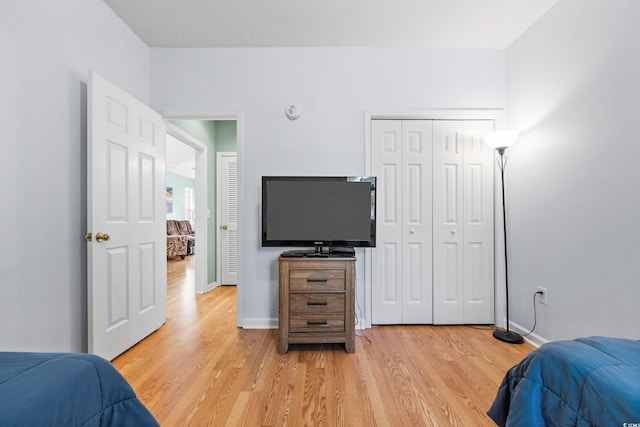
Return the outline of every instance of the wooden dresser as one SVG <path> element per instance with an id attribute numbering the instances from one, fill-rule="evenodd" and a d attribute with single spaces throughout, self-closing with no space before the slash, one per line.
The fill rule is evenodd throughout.
<path id="1" fill-rule="evenodd" d="M 279 338 L 278 349 L 281 355 L 286 353 L 290 344 L 329 343 L 345 343 L 346 353 L 353 353 L 355 349 L 355 321 L 354 317 L 355 287 L 355 258 L 279 257 Z"/>

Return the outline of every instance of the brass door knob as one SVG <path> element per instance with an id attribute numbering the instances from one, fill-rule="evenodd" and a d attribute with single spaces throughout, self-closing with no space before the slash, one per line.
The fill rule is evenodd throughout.
<path id="1" fill-rule="evenodd" d="M 221 226 L 222 231 L 223 230 L 227 230 L 228 229 L 227 225 L 222 225 L 224 226 Z"/>
<path id="2" fill-rule="evenodd" d="M 84 237 L 84 239 L 88 242 L 90 242 L 92 239 L 92 233 L 86 233 Z"/>
<path id="3" fill-rule="evenodd" d="M 96 241 L 100 242 L 105 241 L 109 241 L 110 239 L 110 238 L 109 234 L 105 233 L 98 232 L 95 237 Z"/>

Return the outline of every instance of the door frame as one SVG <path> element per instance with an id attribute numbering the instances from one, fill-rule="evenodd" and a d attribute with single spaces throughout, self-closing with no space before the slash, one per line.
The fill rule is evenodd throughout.
<path id="1" fill-rule="evenodd" d="M 409 110 L 395 110 L 365 111 L 364 117 L 365 147 L 365 175 L 369 176 L 372 172 L 372 141 L 371 124 L 372 120 L 494 120 L 496 130 L 503 129 L 505 120 L 503 109 L 413 109 Z M 504 259 L 499 256 L 494 256 L 494 319 L 500 319 L 503 327 L 505 314 L 504 269 Z M 359 323 L 358 327 L 372 328 L 372 248 L 365 248 L 364 261 L 365 318 L 363 326 Z M 503 235 L 497 231 L 502 229 L 502 217 L 494 215 L 494 254 L 504 253 Z M 502 199 L 496 196 L 498 189 L 495 184 L 494 189 L 494 212 L 501 212 L 501 205 L 497 202 Z M 500 182 L 494 162 L 494 183 Z"/>
<path id="2" fill-rule="evenodd" d="M 236 306 L 236 326 L 243 327 L 244 312 L 243 309 L 245 294 L 243 283 L 242 256 L 244 252 L 244 242 L 241 235 L 244 227 L 244 204 L 242 195 L 244 194 L 243 174 L 244 166 L 244 110 L 229 110 L 227 111 L 220 111 L 197 113 L 188 113 L 165 111 L 161 113 L 164 119 L 169 120 L 190 120 L 213 121 L 222 121 L 229 120 L 236 121 L 237 137 L 236 149 L 237 157 L 238 179 L 238 282 L 236 288 L 237 301 Z M 209 213 L 206 209 L 205 219 L 209 217 Z"/>
<path id="3" fill-rule="evenodd" d="M 196 243 L 199 241 L 205 243 L 198 245 L 195 255 L 195 293 L 204 293 L 209 291 L 215 287 L 208 284 L 208 274 L 207 255 L 208 245 L 205 244 L 208 240 L 206 218 L 207 220 L 207 185 L 208 181 L 207 160 L 208 153 L 206 146 L 192 136 L 176 126 L 172 124 L 165 118 L 165 123 L 168 136 L 169 134 L 188 146 L 194 149 L 195 153 L 195 228 L 197 231 L 197 238 Z"/>

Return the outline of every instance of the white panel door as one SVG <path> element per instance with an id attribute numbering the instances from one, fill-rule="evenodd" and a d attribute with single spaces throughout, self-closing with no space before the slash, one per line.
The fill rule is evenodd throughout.
<path id="1" fill-rule="evenodd" d="M 219 201 L 218 206 L 220 221 L 220 226 L 219 230 L 220 236 L 221 260 L 220 283 L 223 285 L 237 285 L 238 259 L 237 212 L 238 203 L 237 196 L 237 157 L 236 153 L 218 153 L 218 185 Z"/>
<path id="2" fill-rule="evenodd" d="M 87 235 L 88 254 L 88 351 L 111 360 L 141 340 L 162 325 L 166 318 L 166 255 L 165 170 L 166 135 L 162 118 L 155 112 L 93 71 L 89 76 L 88 99 L 88 153 L 87 166 L 88 180 L 87 191 L 88 207 L 87 224 L 91 239 Z"/>
<path id="3" fill-rule="evenodd" d="M 432 175 L 432 121 L 373 120 L 372 125 L 372 156 L 373 174 L 378 177 L 377 186 L 377 246 L 372 252 L 373 261 L 372 324 L 417 324 L 432 323 L 432 202 L 431 197 Z"/>
<path id="4" fill-rule="evenodd" d="M 463 324 L 494 324 L 494 214 L 494 152 L 484 142 L 483 136 L 494 131 L 493 121 L 465 121 L 464 136 L 463 189 L 464 252 L 463 297 Z"/>
<path id="5" fill-rule="evenodd" d="M 376 246 L 372 251 L 372 324 L 397 324 L 402 323 L 403 316 L 402 289 L 402 190 L 402 122 L 395 120 L 373 120 L 372 125 L 372 174 L 377 177 Z"/>
<path id="6" fill-rule="evenodd" d="M 493 130 L 493 121 L 435 121 L 434 125 L 433 154 L 434 171 L 433 194 L 434 207 L 433 214 L 433 267 L 434 324 L 454 324 L 469 323 L 486 324 L 493 323 L 493 158 L 491 150 L 483 143 L 483 135 Z"/>
<path id="7" fill-rule="evenodd" d="M 433 213 L 434 247 L 433 257 L 434 267 L 434 324 L 460 324 L 463 320 L 463 261 L 463 191 L 462 178 L 463 156 L 463 135 L 461 122 L 453 121 L 439 121 L 434 124 L 433 149 L 434 175 L 433 199 L 434 203 Z"/>

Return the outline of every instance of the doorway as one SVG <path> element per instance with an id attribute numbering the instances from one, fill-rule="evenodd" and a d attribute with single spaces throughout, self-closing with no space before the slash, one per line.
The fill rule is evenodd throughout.
<path id="1" fill-rule="evenodd" d="M 196 235 L 196 244 L 200 243 L 195 249 L 193 255 L 195 259 L 194 289 L 196 293 L 203 293 L 208 290 L 207 271 L 207 246 L 208 236 L 206 220 L 207 212 L 207 185 L 208 181 L 207 158 L 208 154 L 207 147 L 198 140 L 171 123 L 167 123 L 167 146 L 174 145 L 176 149 L 173 154 L 181 157 L 172 161 L 178 165 L 170 168 L 180 174 L 189 175 L 177 182 L 189 181 L 193 177 L 194 190 L 192 194 L 194 201 L 194 212 L 192 216 Z M 167 172 L 170 172 L 169 161 L 167 159 Z M 184 193 L 180 192 L 180 197 L 184 198 Z M 179 200 L 174 197 L 176 205 Z M 184 210 L 184 204 L 179 204 Z M 181 211 L 180 217 L 184 216 Z M 181 202 L 186 202 L 182 198 Z"/>
<path id="2" fill-rule="evenodd" d="M 169 122 L 182 132 L 197 140 L 206 147 L 207 154 L 205 168 L 207 172 L 206 190 L 201 197 L 199 192 L 196 198 L 202 197 L 204 208 L 204 214 L 196 214 L 196 218 L 205 219 L 202 228 L 207 229 L 206 256 L 204 260 L 204 274 L 206 278 L 204 286 L 195 292 L 207 292 L 222 284 L 219 251 L 216 243 L 220 234 L 218 219 L 218 209 L 216 205 L 217 193 L 217 169 L 216 160 L 218 152 L 235 152 L 237 157 L 237 208 L 238 216 L 241 209 L 241 148 L 242 144 L 241 121 L 241 115 L 233 113 L 202 117 L 168 117 Z M 237 245 L 237 258 L 240 260 L 241 246 Z M 240 307 L 241 295 L 241 290 L 238 290 L 238 307 Z M 201 252 L 197 248 L 196 255 Z M 198 268 L 198 260 L 196 260 L 196 268 Z M 195 187 L 199 188 L 197 182 Z"/>

